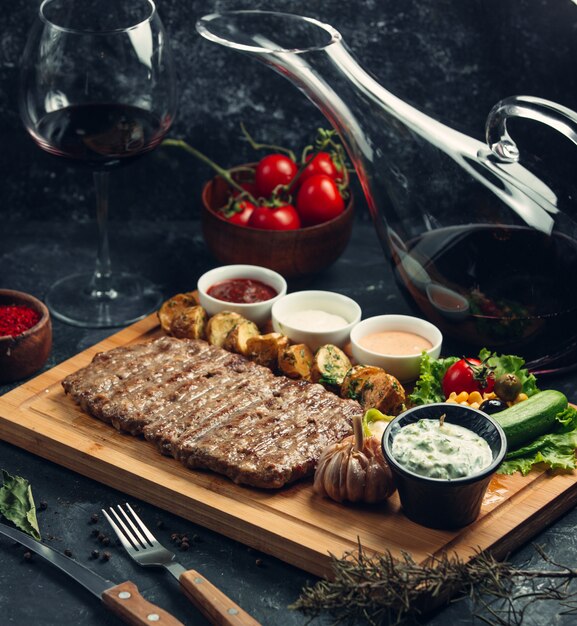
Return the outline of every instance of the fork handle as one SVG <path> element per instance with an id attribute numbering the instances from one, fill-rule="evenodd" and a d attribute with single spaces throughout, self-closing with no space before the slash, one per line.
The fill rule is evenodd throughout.
<path id="1" fill-rule="evenodd" d="M 193 570 L 188 570 L 180 575 L 179 581 L 184 593 L 207 618 L 216 626 L 260 626 L 260 624 L 197 571 Z"/>
<path id="2" fill-rule="evenodd" d="M 103 592 L 101 598 L 105 606 L 119 617 L 126 623 L 132 626 L 149 626 L 153 623 L 163 626 L 185 626 L 178 620 L 166 611 L 148 601 L 142 596 L 134 583 L 127 581 L 112 587 Z"/>

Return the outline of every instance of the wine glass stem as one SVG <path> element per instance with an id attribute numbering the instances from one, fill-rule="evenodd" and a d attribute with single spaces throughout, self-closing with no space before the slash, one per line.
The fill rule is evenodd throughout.
<path id="1" fill-rule="evenodd" d="M 91 296 L 100 299 L 113 299 L 118 295 L 112 287 L 112 278 L 108 234 L 108 207 L 109 185 L 109 173 L 106 171 L 95 171 L 93 175 L 96 195 L 96 215 L 98 231 L 98 248 L 95 269 L 90 288 Z"/>

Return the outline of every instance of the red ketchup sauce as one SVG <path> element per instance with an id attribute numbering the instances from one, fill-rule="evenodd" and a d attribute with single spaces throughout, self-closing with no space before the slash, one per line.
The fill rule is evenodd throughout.
<path id="1" fill-rule="evenodd" d="M 207 291 L 208 295 L 219 300 L 234 303 L 243 303 L 248 304 L 262 302 L 274 298 L 278 292 L 270 286 L 258 280 L 252 279 L 237 278 L 219 282 L 211 286 Z"/>

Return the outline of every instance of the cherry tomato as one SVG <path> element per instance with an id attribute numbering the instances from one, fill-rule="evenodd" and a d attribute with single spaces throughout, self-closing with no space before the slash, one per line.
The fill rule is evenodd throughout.
<path id="1" fill-rule="evenodd" d="M 463 391 L 470 393 L 477 391 L 481 394 L 485 392 L 489 393 L 493 390 L 495 382 L 494 374 L 490 367 L 485 363 L 475 358 L 463 358 L 458 361 L 449 367 L 443 378 L 442 385 L 445 396 L 447 399 L 452 391 L 458 394 Z"/>
<path id="2" fill-rule="evenodd" d="M 296 206 L 297 210 L 301 218 L 303 225 L 308 226 L 318 224 L 333 219 L 342 213 L 345 208 L 345 203 L 334 180 L 328 176 L 322 174 L 309 177 L 300 187 L 297 195 Z"/>
<path id="3" fill-rule="evenodd" d="M 234 208 L 231 209 L 231 213 L 224 218 L 231 223 L 242 226 L 247 226 L 251 216 L 256 207 L 252 202 L 246 200 L 242 200 L 239 202 L 235 202 Z"/>
<path id="4" fill-rule="evenodd" d="M 287 185 L 293 179 L 296 174 L 298 169 L 296 164 L 293 160 L 286 156 L 281 154 L 272 154 L 265 157 L 258 162 L 255 172 L 255 182 L 258 195 L 265 198 L 269 198 L 276 187 L 280 185 Z"/>
<path id="5" fill-rule="evenodd" d="M 340 174 L 335 165 L 329 153 L 325 152 L 318 152 L 311 161 L 310 154 L 306 159 L 308 164 L 300 175 L 298 184 L 301 185 L 307 179 L 315 175 L 324 174 L 336 181 L 341 178 Z"/>
<path id="6" fill-rule="evenodd" d="M 256 207 L 249 219 L 248 226 L 259 229 L 274 230 L 291 230 L 298 229 L 301 224 L 299 216 L 295 208 L 291 205 L 286 204 L 279 207 L 272 207 L 262 206 Z"/>

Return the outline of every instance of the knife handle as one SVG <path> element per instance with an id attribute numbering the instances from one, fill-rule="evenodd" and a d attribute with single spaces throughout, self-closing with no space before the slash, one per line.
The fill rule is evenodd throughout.
<path id="1" fill-rule="evenodd" d="M 260 626 L 260 624 L 197 571 L 189 570 L 180 575 L 179 582 L 184 593 L 212 624 L 216 626 Z"/>
<path id="2" fill-rule="evenodd" d="M 182 623 L 166 611 L 155 605 L 149 602 L 142 596 L 134 583 L 127 581 L 103 591 L 102 600 L 106 607 L 122 619 L 123 621 L 132 626 L 150 626 L 154 624 L 169 626 L 184 626 Z"/>

